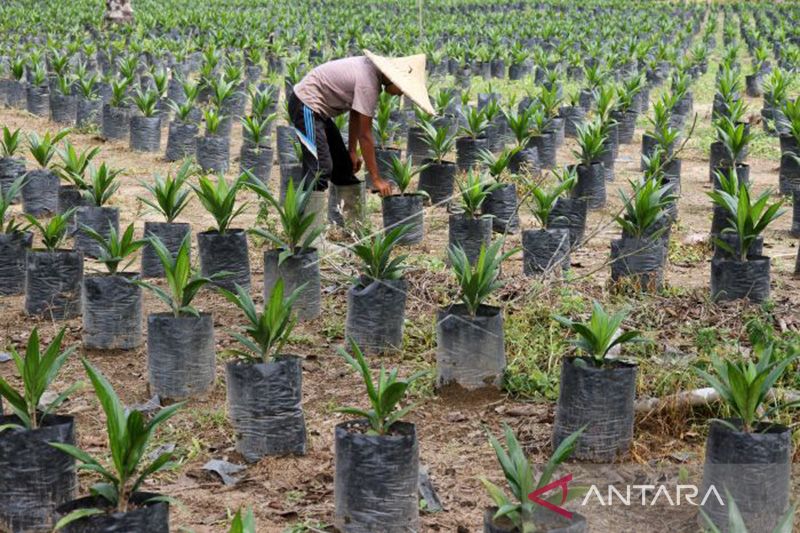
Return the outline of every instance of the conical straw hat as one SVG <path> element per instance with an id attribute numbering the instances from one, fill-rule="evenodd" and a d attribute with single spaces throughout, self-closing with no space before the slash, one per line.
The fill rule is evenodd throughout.
<path id="1" fill-rule="evenodd" d="M 395 58 L 390 58 L 376 55 L 368 50 L 363 50 L 366 56 L 392 83 L 398 87 L 403 94 L 409 98 L 417 105 L 429 114 L 436 114 L 430 102 L 426 82 L 426 54 Z"/>

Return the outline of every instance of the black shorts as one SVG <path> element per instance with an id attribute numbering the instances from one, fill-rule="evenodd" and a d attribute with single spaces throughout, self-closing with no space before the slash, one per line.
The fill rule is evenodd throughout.
<path id="1" fill-rule="evenodd" d="M 303 154 L 303 173 L 306 186 L 314 182 L 314 190 L 326 190 L 329 182 L 339 185 L 351 185 L 360 182 L 353 174 L 353 164 L 340 132 L 332 119 L 322 117 L 309 109 L 313 122 L 313 134 L 307 130 L 305 104 L 293 94 L 289 98 L 288 109 L 291 120 L 294 127 L 305 134 L 307 138 L 314 139 L 317 152 L 317 158 L 302 142 Z"/>

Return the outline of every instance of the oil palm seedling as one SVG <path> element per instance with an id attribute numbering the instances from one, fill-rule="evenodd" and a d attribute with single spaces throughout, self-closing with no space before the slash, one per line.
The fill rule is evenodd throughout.
<path id="1" fill-rule="evenodd" d="M 203 171 L 208 172 L 224 173 L 228 170 L 230 153 L 230 136 L 226 135 L 222 124 L 224 118 L 219 108 L 212 106 L 204 111 L 205 135 L 197 137 L 196 144 L 197 161 Z"/>
<path id="2" fill-rule="evenodd" d="M 554 514 L 544 514 L 537 511 L 540 504 L 530 498 L 531 494 L 549 485 L 558 467 L 570 457 L 582 432 L 581 428 L 561 442 L 537 476 L 519 441 L 511 428 L 506 424 L 503 424 L 503 442 L 490 433 L 489 441 L 501 466 L 511 497 L 501 488 L 484 477 L 479 478 L 493 502 L 495 507 L 488 508 L 484 515 L 484 533 L 505 533 L 513 531 L 521 533 L 529 533 L 558 530 L 566 526 L 577 533 L 586 529 L 584 517 L 573 513 L 570 518 L 566 519 Z M 557 495 L 545 500 L 556 505 L 561 505 L 581 495 L 582 489 L 573 487 L 566 489 L 566 493 Z"/>
<path id="3" fill-rule="evenodd" d="M 614 181 L 614 164 L 619 148 L 619 124 L 611 114 L 617 103 L 617 96 L 615 88 L 611 83 L 600 87 L 597 91 L 596 104 L 596 119 L 601 124 L 602 133 L 605 138 L 603 145 L 603 150 L 599 156 L 599 160 L 602 161 L 606 181 Z"/>
<path id="4" fill-rule="evenodd" d="M 144 234 L 145 238 L 158 237 L 170 253 L 174 256 L 186 236 L 191 233 L 191 227 L 189 223 L 175 222 L 189 204 L 191 190 L 187 185 L 187 181 L 192 175 L 192 163 L 186 160 L 174 175 L 168 174 L 166 177 L 156 174 L 152 183 L 141 183 L 148 192 L 150 197 L 142 197 L 138 199 L 165 220 L 161 222 L 145 221 L 144 228 Z M 147 243 L 142 251 L 141 275 L 146 278 L 163 277 L 164 273 L 160 260 L 152 247 Z"/>
<path id="5" fill-rule="evenodd" d="M 789 88 L 792 83 L 792 75 L 779 68 L 775 68 L 768 74 L 763 83 L 764 101 L 764 106 L 761 111 L 762 122 L 765 132 L 772 134 L 779 134 L 785 131 L 785 117 L 782 116 L 781 109 L 787 100 Z"/>
<path id="6" fill-rule="evenodd" d="M 250 96 L 251 106 L 251 113 L 253 117 L 260 119 L 264 119 L 275 113 L 277 108 L 277 100 L 274 87 L 267 87 L 262 89 L 252 84 L 248 90 Z"/>
<path id="7" fill-rule="evenodd" d="M 753 255 L 754 247 L 762 233 L 778 218 L 784 213 L 782 209 L 783 199 L 770 203 L 771 191 L 767 190 L 753 199 L 749 188 L 743 183 L 739 183 L 739 189 L 735 195 L 723 190 L 718 190 L 708 193 L 713 203 L 727 210 L 729 221 L 729 226 L 722 231 L 714 244 L 730 255 L 718 255 L 712 260 L 711 279 L 711 292 L 714 299 L 727 300 L 747 298 L 755 302 L 761 302 L 769 297 L 770 285 L 770 258 L 760 255 Z M 730 234 L 733 238 L 726 238 L 726 234 Z"/>
<path id="8" fill-rule="evenodd" d="M 75 222 L 79 228 L 87 227 L 108 238 L 110 227 L 119 232 L 119 207 L 108 205 L 121 184 L 118 179 L 123 170 L 113 169 L 105 163 L 101 163 L 98 167 L 90 166 L 88 170 L 89 176 L 87 187 L 82 191 L 84 202 L 76 211 Z M 78 229 L 75 235 L 75 249 L 90 257 L 98 257 L 101 250 L 99 244 L 87 235 L 82 229 Z"/>
<path id="9" fill-rule="evenodd" d="M 781 194 L 791 196 L 794 190 L 800 188 L 800 145 L 800 99 L 789 100 L 783 106 L 782 111 L 786 121 L 786 131 L 780 135 L 780 143 L 781 155 L 779 171 L 779 190 Z"/>
<path id="10" fill-rule="evenodd" d="M 23 208 L 25 213 L 37 216 L 56 213 L 58 209 L 59 189 L 59 179 L 56 173 L 52 171 L 51 162 L 56 152 L 58 143 L 68 135 L 69 129 L 64 129 L 54 134 L 47 132 L 41 137 L 36 133 L 30 133 L 27 137 L 30 154 L 38 165 L 38 168 L 27 172 L 27 178 L 22 191 Z"/>
<path id="11" fill-rule="evenodd" d="M 520 150 L 518 146 L 505 149 L 496 155 L 484 150 L 479 155 L 489 175 L 497 186 L 488 191 L 488 195 L 483 204 L 483 213 L 492 217 L 492 225 L 493 231 L 503 234 L 517 232 L 519 225 L 518 208 L 517 185 L 514 180 L 515 175 L 511 167 Z M 523 171 L 521 180 L 527 175 Z"/>
<path id="12" fill-rule="evenodd" d="M 277 234 L 266 228 L 255 228 L 250 232 L 273 244 L 274 248 L 264 252 L 264 299 L 268 298 L 279 279 L 285 283 L 287 291 L 293 292 L 299 287 L 304 286 L 296 303 L 297 315 L 301 321 L 314 319 L 321 313 L 320 302 L 320 283 L 319 254 L 314 244 L 323 229 L 315 226 L 316 213 L 307 209 L 312 191 L 305 188 L 305 182 L 301 181 L 296 188 L 294 182 L 289 182 L 284 199 L 279 201 L 264 185 L 250 182 L 246 185 L 262 198 L 277 212 L 282 233 Z"/>
<path id="13" fill-rule="evenodd" d="M 424 122 L 420 124 L 424 132 L 422 140 L 427 147 L 429 159 L 425 161 L 426 167 L 420 174 L 418 190 L 426 192 L 433 206 L 442 206 L 447 207 L 453 195 L 455 177 L 457 169 L 455 163 L 447 159 L 455 145 L 455 138 L 450 131 L 448 126 L 436 126 L 432 123 Z"/>
<path id="14" fill-rule="evenodd" d="M 91 185 L 86 175 L 90 165 L 100 152 L 99 147 L 90 148 L 80 151 L 66 138 L 61 149 L 56 151 L 62 163 L 57 164 L 54 169 L 64 183 L 59 188 L 59 211 L 64 211 L 73 207 L 77 208 L 89 204 L 85 194 L 89 191 Z"/>
<path id="15" fill-rule="evenodd" d="M 491 242 L 493 219 L 493 215 L 485 213 L 484 204 L 494 190 L 498 189 L 502 185 L 496 181 L 487 180 L 482 173 L 471 171 L 466 173 L 463 180 L 458 183 L 460 203 L 454 212 L 449 217 L 448 244 L 449 248 L 459 247 L 463 250 L 472 265 L 476 262 L 482 247 L 488 247 Z"/>
<path id="16" fill-rule="evenodd" d="M 639 75 L 629 78 L 616 88 L 617 94 L 617 102 L 615 108 L 612 112 L 612 117 L 619 123 L 618 131 L 619 144 L 630 144 L 633 139 L 639 107 L 638 102 L 644 82 L 644 75 Z"/>
<path id="17" fill-rule="evenodd" d="M 30 315 L 44 315 L 58 320 L 72 318 L 80 315 L 81 290 L 83 275 L 83 257 L 82 252 L 60 248 L 66 236 L 70 219 L 75 211 L 73 209 L 53 216 L 46 224 L 27 214 L 26 219 L 40 235 L 43 249 L 30 249 L 26 255 L 25 302 L 25 312 Z"/>
<path id="18" fill-rule="evenodd" d="M 601 157 L 604 151 L 607 137 L 602 124 L 599 120 L 593 120 L 577 127 L 576 137 L 578 149 L 573 151 L 573 156 L 577 158 L 578 162 L 574 167 L 578 177 L 573 193 L 576 198 L 584 199 L 589 209 L 598 209 L 604 207 L 606 203 L 606 184 L 604 166 Z"/>
<path id="19" fill-rule="evenodd" d="M 25 84 L 26 67 L 27 61 L 25 57 L 18 56 L 10 58 L 9 67 L 9 72 L 10 76 L 6 83 L 5 91 L 7 104 L 11 107 L 17 109 L 27 109 L 27 97 Z"/>
<path id="20" fill-rule="evenodd" d="M 716 85 L 716 93 L 714 97 L 712 118 L 716 119 L 728 116 L 730 104 L 741 99 L 742 82 L 739 74 L 736 70 L 731 69 L 729 65 L 721 65 L 721 70 Z"/>
<path id="21" fill-rule="evenodd" d="M 32 114 L 41 117 L 48 118 L 50 113 L 49 106 L 49 93 L 48 80 L 46 67 L 42 61 L 36 61 L 33 65 L 26 90 L 27 111 Z"/>
<path id="22" fill-rule="evenodd" d="M 419 468 L 419 449 L 415 425 L 404 421 L 413 408 L 414 404 L 401 406 L 411 385 L 426 373 L 416 373 L 405 379 L 400 378 L 396 369 L 388 370 L 382 367 L 377 380 L 373 379 L 371 371 L 359 346 L 351 340 L 349 346 L 350 354 L 341 348 L 340 353 L 348 365 L 356 371 L 365 385 L 369 402 L 369 408 L 341 407 L 339 411 L 358 418 L 337 425 L 334 429 L 336 502 L 334 520 L 336 527 L 382 527 L 392 525 L 414 530 L 419 528 L 419 505 L 417 491 Z M 384 494 L 380 499 L 371 498 L 369 494 Z"/>
<path id="23" fill-rule="evenodd" d="M 150 152 L 158 152 L 160 148 L 161 132 L 161 117 L 158 112 L 159 94 L 156 89 L 149 89 L 145 91 L 137 90 L 133 97 L 133 101 L 139 113 L 134 115 L 130 118 L 130 148 L 135 151 Z"/>
<path id="24" fill-rule="evenodd" d="M 240 172 L 247 170 L 263 183 L 268 182 L 273 160 L 273 152 L 271 147 L 269 134 L 271 126 L 277 115 L 273 113 L 263 118 L 253 115 L 241 119 L 244 136 L 244 140 L 240 152 Z"/>
<path id="25" fill-rule="evenodd" d="M 423 171 L 425 167 L 415 167 L 412 156 L 403 161 L 396 156 L 391 159 L 388 175 L 397 186 L 399 193 L 393 195 L 385 196 L 382 201 L 383 224 L 385 230 L 390 230 L 401 225 L 407 226 L 407 230 L 400 238 L 396 244 L 408 245 L 420 243 L 423 239 L 424 233 L 423 203 L 427 196 L 424 191 L 408 192 L 412 181 L 413 177 Z"/>
<path id="26" fill-rule="evenodd" d="M 531 204 L 529 209 L 541 226 L 538 230 L 529 229 L 522 231 L 523 270 L 526 276 L 546 274 L 554 271 L 570 269 L 570 229 L 563 227 L 550 228 L 551 215 L 557 202 L 563 195 L 574 187 L 576 176 L 567 174 L 565 178 L 548 187 L 537 183 L 530 184 Z"/>
<path id="27" fill-rule="evenodd" d="M 621 237 L 611 241 L 611 278 L 616 282 L 623 280 L 632 282 L 636 288 L 643 290 L 657 290 L 663 286 L 664 270 L 667 248 L 672 220 L 669 215 L 669 208 L 674 203 L 676 198 L 672 193 L 672 187 L 657 177 L 652 177 L 629 183 L 634 191 L 629 197 L 624 191 L 620 191 L 623 207 L 622 212 L 614 218 L 622 232 Z"/>
<path id="28" fill-rule="evenodd" d="M 717 121 L 716 128 L 720 146 L 724 151 L 720 156 L 711 158 L 711 169 L 712 177 L 718 171 L 729 174 L 734 167 L 737 175 L 741 181 L 749 182 L 749 166 L 744 161 L 747 155 L 749 145 L 753 138 L 747 125 L 743 123 L 736 123 L 726 117 Z"/>
<path id="29" fill-rule="evenodd" d="M 16 157 L 21 148 L 22 133 L 20 128 L 12 131 L 5 125 L 2 131 L 2 138 L 0 138 L 0 191 L 7 190 L 16 179 L 25 173 L 26 163 L 24 158 Z M 22 191 L 18 189 L 16 197 L 11 198 L 13 202 L 17 202 Z"/>
<path id="30" fill-rule="evenodd" d="M 791 402 L 769 401 L 771 390 L 800 356 L 796 350 L 781 354 L 773 344 L 755 344 L 752 357 L 722 358 L 713 355 L 708 371 L 697 367 L 696 373 L 715 390 L 731 414 L 730 418 L 712 420 L 707 440 L 702 489 L 707 490 L 712 485 L 719 491 L 724 490 L 741 505 L 741 522 L 752 530 L 770 531 L 777 525 L 789 506 L 790 469 L 792 450 L 792 429 L 771 420 L 778 412 L 799 405 Z M 705 516 L 718 527 L 725 527 L 728 512 L 723 502 L 710 498 L 702 505 Z M 742 477 L 759 482 L 758 488 L 741 482 Z M 768 517 L 759 516 L 764 511 L 768 511 Z"/>
<path id="31" fill-rule="evenodd" d="M 402 348 L 408 283 L 404 277 L 406 255 L 398 255 L 393 253 L 404 237 L 412 228 L 404 223 L 383 231 L 372 234 L 362 231 L 357 242 L 352 247 L 352 252 L 361 260 L 360 273 L 347 293 L 347 314 L 345 326 L 345 337 L 353 340 L 367 353 L 382 353 Z"/>
<path id="32" fill-rule="evenodd" d="M 283 281 L 279 279 L 260 311 L 246 289 L 237 285 L 234 293 L 220 288 L 224 296 L 243 312 L 247 320 L 243 333 L 233 333 L 241 348 L 231 351 L 238 358 L 226 364 L 226 376 L 229 416 L 237 432 L 236 447 L 247 461 L 254 462 L 266 455 L 304 454 L 306 449 L 306 429 L 302 406 L 302 360 L 283 351 L 296 322 L 292 308 L 303 287 L 299 287 L 285 296 Z"/>
<path id="33" fill-rule="evenodd" d="M 459 171 L 466 171 L 474 168 L 481 163 L 480 154 L 482 150 L 487 150 L 489 145 L 486 133 L 489 126 L 489 122 L 484 112 L 476 107 L 468 107 L 461 111 L 464 119 L 458 130 L 461 135 L 456 140 L 456 164 Z"/>
<path id="34" fill-rule="evenodd" d="M 0 378 L 0 396 L 7 401 L 12 413 L 0 416 L 0 445 L 5 452 L 0 457 L 2 468 L 0 475 L 4 483 L 13 483 L 16 494 L 0 496 L 0 525 L 9 530 L 32 530 L 53 526 L 53 509 L 72 498 L 77 487 L 74 461 L 70 456 L 53 448 L 48 442 L 75 444 L 74 417 L 55 414 L 60 405 L 80 387 L 77 382 L 50 399 L 47 395 L 64 365 L 73 353 L 73 348 L 62 349 L 65 332 L 62 328 L 48 345 L 42 345 L 38 331 L 35 327 L 28 337 L 23 355 L 12 346 L 9 351 L 22 385 L 18 391 L 4 378 Z"/>
<path id="35" fill-rule="evenodd" d="M 70 74 L 56 74 L 56 83 L 54 89 L 50 93 L 49 98 L 50 116 L 53 122 L 70 126 L 74 125 L 77 119 L 77 100 L 74 88 L 75 78 Z"/>
<path id="36" fill-rule="evenodd" d="M 237 196 L 248 176 L 244 173 L 230 183 L 221 175 L 215 180 L 208 176 L 200 176 L 197 186 L 192 186 L 197 197 L 205 209 L 215 220 L 216 226 L 197 235 L 201 269 L 204 276 L 209 277 L 216 273 L 227 271 L 228 275 L 216 282 L 218 286 L 231 290 L 237 285 L 250 289 L 251 279 L 247 234 L 245 230 L 240 228 L 231 228 L 231 224 L 249 206 L 245 202 L 237 206 Z"/>
<path id="37" fill-rule="evenodd" d="M 745 82 L 746 94 L 751 97 L 758 97 L 763 96 L 763 88 L 764 74 L 768 72 L 768 66 L 769 50 L 763 45 L 758 47 L 754 50 L 753 55 L 750 74 L 745 75 Z"/>
<path id="38" fill-rule="evenodd" d="M 548 116 L 542 104 L 537 99 L 528 109 L 528 131 L 529 139 L 528 143 L 532 148 L 536 148 L 536 151 L 540 168 L 553 168 L 556 163 L 556 153 L 558 145 L 557 138 L 557 133 L 552 123 L 552 118 Z M 514 129 L 520 128 L 516 125 Z"/>
<path id="39" fill-rule="evenodd" d="M 123 530 L 145 522 L 152 531 L 169 531 L 169 499 L 163 496 L 142 491 L 143 486 L 149 477 L 175 467 L 173 451 L 159 453 L 153 460 L 145 453 L 158 428 L 173 417 L 184 405 L 179 403 L 165 407 L 148 420 L 141 411 L 126 408 L 105 376 L 83 358 L 83 365 L 106 417 L 106 430 L 112 459 L 107 465 L 74 445 L 65 443 L 50 443 L 55 449 L 68 455 L 80 462 L 79 469 L 96 473 L 102 479 L 90 487 L 90 496 L 66 502 L 56 510 L 60 517 L 55 529 L 67 532 L 91 531 L 97 527 L 110 527 Z"/>
<path id="40" fill-rule="evenodd" d="M 409 125 L 406 142 L 406 154 L 413 157 L 419 161 L 426 160 L 429 156 L 428 145 L 423 141 L 426 133 L 423 124 L 432 124 L 433 117 L 419 107 L 414 107 L 414 122 Z M 445 152 L 445 157 L 448 155 Z"/>
<path id="41" fill-rule="evenodd" d="M 392 119 L 393 115 L 398 107 L 398 98 L 386 92 L 381 92 L 378 98 L 377 106 L 373 123 L 374 136 L 376 141 L 375 152 L 378 173 L 381 177 L 388 176 L 392 159 L 401 155 L 400 149 L 396 147 L 396 138 L 399 134 L 397 124 Z M 372 176 L 368 174 L 367 186 L 372 188 Z"/>
<path id="42" fill-rule="evenodd" d="M 174 256 L 157 237 L 149 237 L 149 242 L 161 261 L 167 288 L 139 280 L 133 282 L 153 293 L 170 311 L 151 313 L 147 318 L 148 378 L 152 392 L 161 398 L 182 399 L 204 395 L 210 390 L 214 382 L 215 366 L 215 350 L 213 320 L 211 313 L 201 313 L 192 303 L 201 288 L 224 277 L 224 271 L 206 278 L 192 269 L 189 253 L 191 236 L 187 235 Z"/>
<path id="43" fill-rule="evenodd" d="M 138 273 L 125 271 L 132 261 L 132 256 L 145 244 L 144 240 L 134 239 L 134 227 L 132 223 L 120 235 L 112 225 L 105 236 L 88 227 L 81 228 L 84 233 L 98 244 L 101 249 L 97 260 L 106 267 L 106 273 L 91 274 L 84 277 L 82 310 L 83 326 L 83 343 L 88 349 L 109 350 L 130 350 L 142 345 L 142 302 L 141 287 L 131 282 L 139 277 Z"/>
<path id="44" fill-rule="evenodd" d="M 670 125 L 670 109 L 663 100 L 659 100 L 653 103 L 652 115 L 647 117 L 649 125 L 643 134 L 642 139 L 642 158 L 651 157 L 654 151 L 657 147 L 661 148 L 667 156 L 671 155 L 680 136 L 680 131 Z M 643 162 L 640 169 L 644 170 L 644 164 Z"/>
<path id="45" fill-rule="evenodd" d="M 566 105 L 560 106 L 559 114 L 564 120 L 565 137 L 575 138 L 576 134 L 576 127 L 581 124 L 586 120 L 586 114 L 580 104 L 579 97 L 580 92 L 570 91 L 566 93 L 565 102 Z"/>
<path id="46" fill-rule="evenodd" d="M 592 460 L 598 462 L 608 462 L 628 451 L 633 435 L 634 401 L 636 387 L 637 365 L 609 355 L 613 348 L 642 340 L 639 332 L 634 330 L 622 331 L 622 325 L 627 316 L 625 310 L 610 315 L 596 300 L 592 305 L 591 318 L 583 323 L 559 316 L 553 317 L 556 321 L 573 332 L 577 337 L 571 342 L 581 355 L 564 357 L 562 362 L 558 402 L 553 430 L 553 447 L 557 448 L 578 430 L 584 429 L 576 443 L 574 456 L 582 460 Z"/>
<path id="47" fill-rule="evenodd" d="M 25 276 L 25 258 L 32 244 L 33 234 L 28 231 L 28 226 L 14 219 L 10 211 L 14 199 L 19 196 L 26 177 L 22 174 L 12 182 L 0 189 L 0 295 L 13 295 L 24 292 Z"/>
<path id="48" fill-rule="evenodd" d="M 129 101 L 130 79 L 125 77 L 112 79 L 110 83 L 111 93 L 111 97 L 108 103 L 104 104 L 102 112 L 102 134 L 104 138 L 112 140 L 128 140 L 130 135 L 130 114 Z"/>
<path id="49" fill-rule="evenodd" d="M 503 284 L 499 279 L 501 263 L 519 250 L 515 249 L 503 252 L 504 241 L 499 239 L 488 246 L 482 247 L 476 261 L 472 265 L 463 249 L 456 246 L 448 250 L 448 257 L 459 287 L 459 303 L 440 309 L 437 315 L 437 383 L 441 387 L 455 382 L 468 389 L 500 385 L 506 364 L 505 354 L 502 309 L 483 303 Z"/>
<path id="50" fill-rule="evenodd" d="M 513 136 L 515 143 L 514 147 L 516 152 L 509 163 L 510 170 L 514 173 L 522 173 L 537 174 L 540 170 L 538 151 L 535 146 L 530 146 L 530 142 L 532 135 L 532 131 L 531 121 L 534 110 L 530 107 L 523 110 L 517 111 L 516 110 L 504 111 L 505 116 L 509 129 Z"/>
<path id="51" fill-rule="evenodd" d="M 575 197 L 574 192 L 578 179 L 577 171 L 574 165 L 555 169 L 551 172 L 556 181 L 543 198 L 545 207 L 549 204 L 549 212 L 543 220 L 542 227 L 549 229 L 557 229 L 562 228 L 568 230 L 569 246 L 573 247 L 583 240 L 586 226 L 587 204 L 584 199 Z M 543 210 L 541 216 L 546 215 Z"/>
<path id="52" fill-rule="evenodd" d="M 197 117 L 198 112 L 195 106 L 195 100 L 191 97 L 182 102 L 171 101 L 167 104 L 173 112 L 174 117 L 169 126 L 165 157 L 169 161 L 176 161 L 193 156 L 196 151 L 197 140 L 196 139 L 199 129 Z"/>

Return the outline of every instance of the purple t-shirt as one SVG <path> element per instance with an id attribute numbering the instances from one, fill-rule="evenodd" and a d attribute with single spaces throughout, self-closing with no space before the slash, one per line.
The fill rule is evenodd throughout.
<path id="1" fill-rule="evenodd" d="M 298 98 L 315 112 L 327 118 L 331 118 L 351 110 L 370 117 L 374 116 L 381 87 L 379 72 L 372 62 L 364 56 L 359 56 L 336 60 L 320 65 L 307 74 L 294 88 L 294 92 Z"/>

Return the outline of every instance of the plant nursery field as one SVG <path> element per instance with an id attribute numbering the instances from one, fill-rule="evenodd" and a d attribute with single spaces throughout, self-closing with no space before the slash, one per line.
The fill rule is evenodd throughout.
<path id="1" fill-rule="evenodd" d="M 238 0 L 133 0 L 133 22 L 104 21 L 104 1 L 6 0 L 0 4 L 0 410 L 0 531 L 143 532 L 669 532 L 789 532 L 800 520 L 790 513 L 799 499 L 800 297 L 800 4 L 790 2 L 671 2 L 610 0 L 337 2 Z M 396 183 L 391 196 L 381 197 L 366 183 L 315 190 L 303 179 L 302 154 L 286 105 L 294 87 L 315 66 L 366 51 L 390 57 L 424 54 L 433 116 L 402 97 L 381 93 L 371 126 L 379 172 Z M 696 502 L 681 502 L 679 485 L 695 487 Z M 547 486 L 547 506 L 527 496 Z M 347 143 L 347 113 L 334 120 Z M 557 482 L 572 474 L 566 503 Z M 613 503 L 607 487 L 622 491 Z"/>

